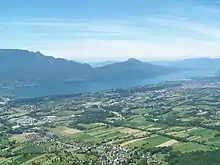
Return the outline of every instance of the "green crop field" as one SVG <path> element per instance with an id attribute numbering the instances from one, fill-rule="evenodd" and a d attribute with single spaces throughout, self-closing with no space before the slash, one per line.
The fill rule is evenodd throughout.
<path id="1" fill-rule="evenodd" d="M 31 133 L 25 133 L 21 134 L 15 134 L 10 138 L 21 142 L 29 141 L 28 140 L 27 136 L 33 134 Z"/>
<path id="2" fill-rule="evenodd" d="M 0 143 L 1 141 L 0 145 L 0 149 L 2 149 L 6 148 L 9 144 L 9 140 L 3 139 L 5 140 L 1 140 Z"/>
<path id="3" fill-rule="evenodd" d="M 131 148 L 136 147 L 143 145 L 144 145 L 144 147 L 148 148 L 152 148 L 158 145 L 160 145 L 160 144 L 170 140 L 170 138 L 165 137 L 157 135 L 152 136 L 154 137 L 150 137 L 134 140 L 134 142 L 131 141 L 131 143 L 128 143 L 126 146 Z"/>
<path id="4" fill-rule="evenodd" d="M 21 164 L 30 160 L 36 157 L 42 156 L 38 154 L 30 154 L 32 155 L 22 156 L 21 156 L 14 160 L 20 163 Z"/>
<path id="5" fill-rule="evenodd" d="M 73 111 L 59 111 L 54 115 L 58 117 L 70 116 L 74 114 L 77 114 Z"/>
<path id="6" fill-rule="evenodd" d="M 209 143 L 219 146 L 220 146 L 220 137 L 218 136 L 216 137 L 215 137 L 209 140 Z"/>
<path id="7" fill-rule="evenodd" d="M 62 135 L 70 136 L 74 134 L 82 132 L 82 131 L 76 129 L 72 129 L 65 126 L 59 126 L 57 127 L 52 129 L 53 132 L 57 134 Z"/>
<path id="8" fill-rule="evenodd" d="M 35 163 L 32 163 L 40 159 L 45 157 L 45 155 L 33 155 L 33 157 L 25 158 L 27 159 L 24 164 L 25 165 L 32 165 Z M 21 158 L 20 157 L 20 159 L 21 159 Z"/>
<path id="9" fill-rule="evenodd" d="M 36 154 L 44 153 L 44 148 L 42 147 L 34 146 L 30 145 L 32 146 L 27 146 L 26 148 L 22 149 L 24 153 L 28 153 L 29 155 L 29 153 Z"/>
<path id="10" fill-rule="evenodd" d="M 145 128 L 156 127 L 156 128 L 160 127 L 164 127 L 165 125 L 154 122 L 146 121 L 145 117 L 139 116 L 141 117 L 135 117 L 129 118 L 126 122 L 127 125 L 129 125 L 133 127 Z"/>
<path id="11" fill-rule="evenodd" d="M 101 133 L 99 132 L 104 132 L 109 129 L 111 128 L 106 128 L 106 126 L 99 126 L 101 127 L 97 127 L 87 130 L 84 131 L 88 133 L 91 135 L 95 135 Z"/>
<path id="12" fill-rule="evenodd" d="M 83 141 L 88 142 L 96 142 L 94 143 L 99 142 L 102 140 L 99 138 L 97 138 L 83 132 L 79 133 L 77 133 L 72 135 L 71 138 L 72 138 Z"/>
<path id="13" fill-rule="evenodd" d="M 115 141 L 112 143 L 110 144 L 119 145 L 126 142 L 131 140 L 131 138 L 125 137 L 123 138 L 125 139 L 122 139 Z"/>
<path id="14" fill-rule="evenodd" d="M 152 137 L 147 139 L 148 142 L 147 145 L 144 145 L 148 148 L 151 148 L 161 144 L 162 143 L 163 143 L 170 140 L 171 139 L 163 136 L 157 135 L 159 136 Z"/>
<path id="15" fill-rule="evenodd" d="M 177 143 L 172 146 L 173 148 L 174 149 L 181 152 L 189 152 L 201 150 L 205 151 L 207 150 L 211 150 L 212 148 L 208 146 L 203 145 L 189 142 L 190 143 L 185 143 L 179 142 Z"/>
<path id="16" fill-rule="evenodd" d="M 177 106 L 172 109 L 175 111 L 181 111 L 188 110 L 194 107 L 194 106 L 189 105 L 185 105 L 183 106 Z"/>
<path id="17" fill-rule="evenodd" d="M 7 159 L 4 157 L 0 157 L 0 164 L 5 162 Z"/>
<path id="18" fill-rule="evenodd" d="M 172 135 L 176 137 L 182 137 L 184 138 L 190 135 L 185 132 L 170 132 L 166 134 L 171 135 Z"/>
<path id="19" fill-rule="evenodd" d="M 218 131 L 202 128 L 200 129 L 190 131 L 190 135 L 198 136 L 200 137 L 196 140 L 202 141 L 206 141 L 210 140 L 215 137 L 215 135 L 219 134 L 219 133 Z"/>
<path id="20" fill-rule="evenodd" d="M 153 111 L 151 108 L 138 108 L 140 109 L 136 109 L 132 110 L 132 113 L 139 114 L 145 114 L 150 112 Z"/>
<path id="21" fill-rule="evenodd" d="M 108 128 L 107 129 L 102 127 L 101 128 L 95 129 L 95 132 L 94 129 L 90 130 L 89 134 L 93 136 L 98 136 L 96 137 L 100 136 L 111 133 L 111 132 L 115 132 L 118 128 L 114 127 Z"/>
<path id="22" fill-rule="evenodd" d="M 96 127 L 105 126 L 105 124 L 103 123 L 88 123 L 90 124 L 79 123 L 78 125 L 86 129 L 91 129 Z"/>
<path id="23" fill-rule="evenodd" d="M 110 139 L 119 137 L 127 135 L 119 132 L 112 132 L 110 133 L 98 136 L 99 138 L 106 139 Z"/>
<path id="24" fill-rule="evenodd" d="M 135 141 L 131 140 L 131 143 L 127 144 L 126 147 L 132 148 L 141 146 L 142 145 L 147 143 L 149 142 L 145 139 L 138 139 Z"/>

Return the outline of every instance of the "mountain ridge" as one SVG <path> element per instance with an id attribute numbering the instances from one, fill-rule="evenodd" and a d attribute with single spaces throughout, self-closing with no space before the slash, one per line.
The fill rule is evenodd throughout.
<path id="1" fill-rule="evenodd" d="M 136 79 L 147 78 L 169 73 L 175 71 L 171 68 L 152 64 L 148 62 L 143 62 L 139 60 L 132 58 L 126 61 L 122 62 L 118 62 L 104 66 L 95 68 L 90 65 L 86 63 L 81 63 L 70 60 L 60 58 L 56 58 L 52 56 L 46 56 L 40 53 L 39 51 L 35 52 L 26 50 L 14 49 L 0 49 L 0 81 L 6 80 L 11 81 L 32 81 L 36 82 L 45 81 L 54 81 L 58 80 L 62 81 L 69 80 L 94 81 L 108 81 L 129 80 Z"/>
<path id="2" fill-rule="evenodd" d="M 185 59 L 176 63 L 175 66 L 176 66 L 186 69 L 203 70 L 216 70 L 220 69 L 220 58 L 212 58 L 206 57 L 202 57 L 200 58 L 195 58 Z"/>
<path id="3" fill-rule="evenodd" d="M 197 58 L 190 58 L 181 60 L 171 61 L 159 61 L 153 62 L 151 63 L 156 64 L 164 66 L 170 66 L 177 67 L 188 70 L 220 70 L 220 58 L 201 57 L 195 57 Z"/>

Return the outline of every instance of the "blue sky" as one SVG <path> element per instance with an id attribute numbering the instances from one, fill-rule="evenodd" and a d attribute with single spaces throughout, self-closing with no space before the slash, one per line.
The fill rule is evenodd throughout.
<path id="1" fill-rule="evenodd" d="M 180 59 L 192 57 L 220 57 L 220 0 L 18 0 L 2 0 L 0 6 L 0 34 L 1 38 L 0 42 L 1 48 L 18 48 L 39 51 L 46 55 L 51 55 L 57 57 L 61 57 L 73 60 L 86 61 L 121 60 L 133 57 L 145 60 L 163 60 Z"/>

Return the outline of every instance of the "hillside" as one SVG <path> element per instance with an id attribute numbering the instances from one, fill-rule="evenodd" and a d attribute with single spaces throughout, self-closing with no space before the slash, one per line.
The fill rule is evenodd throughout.
<path id="1" fill-rule="evenodd" d="M 107 81 L 116 80 L 122 80 L 141 79 L 153 77 L 164 74 L 167 74 L 171 72 L 174 72 L 174 68 L 167 67 L 163 66 L 155 65 L 148 62 L 143 62 L 133 58 L 132 59 L 128 59 L 128 60 L 123 62 L 119 62 L 107 65 L 102 67 L 96 68 L 94 68 L 94 69 L 100 80 L 109 80 Z"/>
<path id="2" fill-rule="evenodd" d="M 0 52 L 0 82 L 6 81 L 10 82 L 21 81 L 29 81 L 36 82 L 40 83 L 46 81 L 73 81 L 77 80 L 84 81 L 106 81 L 115 80 L 113 81 L 132 79 L 138 79 L 152 77 L 172 72 L 174 70 L 168 67 L 161 66 L 143 62 L 139 61 L 135 59 L 129 59 L 128 61 L 111 64 L 103 67 L 93 68 L 88 64 L 83 64 L 72 61 L 69 61 L 65 59 L 56 58 L 49 56 L 45 56 L 38 52 L 31 52 L 26 50 L 10 49 L 2 49 Z"/>
<path id="3" fill-rule="evenodd" d="M 18 81 L 25 81 L 23 80 L 30 81 L 39 81 L 39 80 L 43 81 L 43 80 L 47 81 L 57 79 L 55 80 L 61 79 L 61 80 L 74 78 L 77 79 L 84 79 L 86 75 L 90 73 L 92 69 L 90 65 L 86 64 L 77 63 L 73 61 L 69 61 L 64 59 L 56 58 L 49 56 L 45 56 L 43 55 L 39 52 L 32 52 L 25 50 L 11 50 L 7 49 L 9 50 L 0 50 L 0 72 L 1 80 Z"/>

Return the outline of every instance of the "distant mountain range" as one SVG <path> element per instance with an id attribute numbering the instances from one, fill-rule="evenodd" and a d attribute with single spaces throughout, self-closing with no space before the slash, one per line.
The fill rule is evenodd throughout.
<path id="1" fill-rule="evenodd" d="M 220 58 L 189 58 L 191 59 L 186 59 L 179 61 L 163 61 L 153 62 L 154 64 L 166 66 L 172 66 L 177 67 L 182 69 L 199 70 L 219 70 L 220 68 Z"/>
<path id="2" fill-rule="evenodd" d="M 60 80 L 72 78 L 78 79 L 81 78 L 85 78 L 86 74 L 90 74 L 92 68 L 91 66 L 87 64 L 83 64 L 72 61 L 70 61 L 63 59 L 46 56 L 43 55 L 39 52 L 32 52 L 25 50 L 19 50 L 3 49 L 5 50 L 0 50 L 0 81 L 2 80 L 15 81 L 36 81 L 40 80 L 41 81 L 45 80 L 45 81 L 57 79 L 62 79 Z"/>
<path id="3" fill-rule="evenodd" d="M 54 81 L 71 82 L 80 82 L 84 81 L 88 82 L 105 81 L 119 81 L 136 80 L 150 78 L 175 72 L 182 70 L 216 70 L 220 69 L 220 59 L 216 58 L 196 58 L 188 59 L 180 61 L 160 62 L 154 64 L 147 62 L 143 62 L 133 58 L 127 60 L 123 62 L 107 62 L 99 67 L 92 67 L 91 65 L 84 63 L 80 63 L 59 58 L 55 58 L 50 56 L 45 56 L 39 52 L 33 52 L 25 50 L 13 49 L 0 49 L 0 82 L 6 82 L 15 83 L 21 82 L 29 84 L 34 83 L 40 84 L 45 82 L 50 83 Z"/>
<path id="4" fill-rule="evenodd" d="M 95 72 L 99 76 L 98 78 L 102 80 L 105 80 L 110 81 L 115 79 L 118 80 L 126 80 L 139 79 L 143 79 L 158 76 L 163 74 L 167 74 L 173 72 L 175 72 L 179 69 L 172 67 L 168 67 L 157 65 L 152 64 L 148 62 L 142 62 L 136 59 L 132 58 L 131 58 L 126 61 L 123 62 L 119 62 L 107 65 L 102 67 L 94 68 Z"/>
<path id="5" fill-rule="evenodd" d="M 117 62 L 112 61 L 104 63 L 98 67 L 89 65 L 90 64 L 76 62 L 44 55 L 39 52 L 33 52 L 25 50 L 13 49 L 0 49 L 0 96 L 7 96 L 17 98 L 46 96 L 89 91 L 94 91 L 122 87 L 126 87 L 138 84 L 152 83 L 150 82 L 156 83 L 162 81 L 169 80 L 169 76 L 173 79 L 180 77 L 180 79 L 188 77 L 194 77 L 202 75 L 208 75 L 217 72 L 220 67 L 220 59 L 199 58 L 195 59 L 188 59 L 181 61 L 173 61 L 167 62 L 167 61 L 155 63 L 143 62 L 133 58 L 128 59 L 127 61 Z M 205 70 L 209 70 L 207 74 Z M 176 73 L 171 75 L 170 73 Z"/>
<path id="6" fill-rule="evenodd" d="M 190 59 L 186 59 L 177 63 L 176 62 L 176 66 L 183 68 L 189 69 L 200 70 L 219 70 L 220 68 L 220 58 L 192 58 Z"/>
<path id="7" fill-rule="evenodd" d="M 66 60 L 66 59 L 55 58 L 50 56 L 45 56 L 39 52 L 31 52 L 26 50 L 12 49 L 0 49 L 0 82 L 35 82 L 40 83 L 44 82 L 63 81 L 67 82 L 78 81 L 119 81 L 134 80 L 153 77 L 164 74 L 166 74 L 177 71 L 177 69 L 172 67 L 168 67 L 157 65 L 152 64 L 147 62 L 142 62 L 138 60 L 134 59 L 130 59 L 124 62 L 119 62 L 100 67 L 93 68 L 88 64 L 84 64 Z"/>

